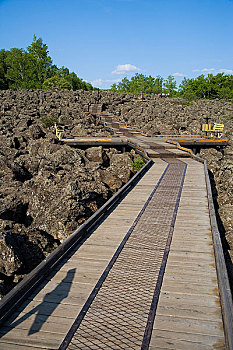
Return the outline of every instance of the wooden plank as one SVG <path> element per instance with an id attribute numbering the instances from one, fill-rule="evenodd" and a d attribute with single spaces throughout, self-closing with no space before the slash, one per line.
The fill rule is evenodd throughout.
<path id="1" fill-rule="evenodd" d="M 1 342 L 8 342 L 13 343 L 15 344 L 15 348 L 16 350 L 18 345 L 24 345 L 34 347 L 32 346 L 38 347 L 38 345 L 40 349 L 56 349 L 59 347 L 60 343 L 59 338 L 61 338 L 61 334 L 55 333 L 49 332 L 51 333 L 39 331 L 40 332 L 29 335 L 28 334 L 28 330 L 24 332 L 22 329 L 14 329 L 14 332 L 4 333 L 5 332 L 0 330 L 1 340 Z"/>
<path id="2" fill-rule="evenodd" d="M 207 279 L 205 275 L 196 274 L 192 274 L 192 275 L 188 273 L 186 274 L 177 274 L 177 275 L 166 273 L 166 279 L 168 279 L 172 281 L 174 281 L 174 283 L 179 283 L 180 281 L 184 281 L 188 283 L 200 283 L 213 285 L 214 282 L 216 287 L 217 289 L 217 277 L 213 277 L 212 275 L 211 279 Z"/>
<path id="3" fill-rule="evenodd" d="M 94 285 L 96 282 L 96 280 L 101 273 L 101 270 L 95 271 L 91 270 L 87 271 L 84 269 L 80 269 L 79 267 L 78 272 L 72 282 L 72 284 L 75 288 L 75 284 L 83 283 L 87 283 L 85 282 L 88 281 L 88 283 Z M 45 282 L 51 281 L 54 285 L 57 284 L 59 284 L 63 278 L 67 275 L 67 272 L 62 270 L 60 270 L 56 272 L 56 274 L 52 277 L 48 276 Z"/>
<path id="4" fill-rule="evenodd" d="M 105 245 L 103 244 L 102 246 L 98 245 L 92 245 L 90 244 L 82 245 L 74 256 L 71 257 L 71 260 L 79 261 L 81 258 L 92 259 L 99 259 L 100 255 L 102 259 L 106 259 L 110 260 L 119 244 L 115 243 L 117 244 L 111 245 Z"/>
<path id="5" fill-rule="evenodd" d="M 180 332 L 190 334 L 198 334 L 214 336 L 213 335 L 223 338 L 223 333 L 222 322 L 216 322 L 210 321 L 200 320 L 185 318 L 170 316 L 157 316 L 154 325 L 153 329 L 157 330 L 161 330 L 168 331 L 172 330 L 176 332 Z"/>
<path id="6" fill-rule="evenodd" d="M 200 350 L 217 349 L 221 350 L 225 349 L 225 345 L 224 338 L 219 336 L 211 335 L 195 334 L 180 332 L 175 332 L 172 330 L 166 331 L 160 330 L 156 330 L 153 337 L 152 336 L 151 342 L 149 348 L 150 350 L 165 349 L 171 349 L 175 350 L 179 349 L 188 350 Z"/>
<path id="7" fill-rule="evenodd" d="M 182 244 L 182 240 L 178 241 L 177 240 L 174 244 L 173 242 L 172 248 L 176 251 L 196 252 L 197 252 L 205 254 L 210 254 L 213 252 L 212 247 L 212 243 L 208 242 L 206 243 L 202 241 L 200 242 L 196 241 L 198 242 L 192 241 L 194 242 L 184 242 L 184 240 Z"/>
<path id="8" fill-rule="evenodd" d="M 174 262 L 184 263 L 190 261 L 198 261 L 202 262 L 202 261 L 207 263 L 214 264 L 214 258 L 213 260 L 214 255 L 212 254 L 204 254 L 201 252 L 190 252 L 186 251 L 186 252 L 175 250 L 176 251 L 171 251 L 168 258 L 171 263 Z"/>
<path id="9" fill-rule="evenodd" d="M 99 258 L 97 261 L 97 259 L 85 258 L 76 259 L 79 261 L 71 261 L 73 260 L 68 261 L 63 265 L 62 263 L 56 266 L 53 271 L 57 271 L 61 270 L 64 271 L 68 271 L 73 268 L 77 268 L 77 264 L 79 264 L 79 269 L 83 269 L 83 268 L 87 271 L 94 270 L 99 271 L 103 271 L 106 267 L 108 264 L 109 260 L 107 259 L 103 259 Z"/>
<path id="10" fill-rule="evenodd" d="M 181 282 L 175 284 L 174 282 L 168 279 L 166 279 L 163 284 L 163 292 L 168 292 L 188 294 L 195 294 L 199 295 L 203 294 L 210 295 L 216 295 L 216 287 L 215 283 L 204 284 L 200 283 L 188 283 L 185 281 L 179 281 Z"/>
<path id="11" fill-rule="evenodd" d="M 172 302 L 168 302 L 162 306 L 159 307 L 156 314 L 161 316 L 177 317 L 187 319 L 192 319 L 210 321 L 217 321 L 222 318 L 221 317 L 221 308 L 220 305 L 218 309 L 201 305 L 202 306 L 196 305 L 184 305 L 181 303 L 178 305 L 173 305 Z"/>
<path id="12" fill-rule="evenodd" d="M 64 337 L 66 333 L 72 325 L 72 321 L 71 319 L 67 319 L 63 318 L 63 321 L 66 321 L 66 326 L 65 328 L 63 323 L 57 318 L 57 322 L 48 322 L 48 320 L 43 321 L 45 322 L 38 321 L 34 315 L 34 321 L 32 317 L 29 322 L 27 322 L 19 323 L 18 325 L 14 326 L 14 324 L 10 325 L 4 325 L 2 328 L 1 326 L 0 335 L 7 333 L 5 334 L 12 332 L 14 333 L 22 331 L 22 333 L 26 336 L 30 336 L 30 333 L 36 333 L 43 332 L 45 338 L 50 336 L 50 332 L 51 333 L 63 334 Z M 68 323 L 67 320 L 69 321 Z"/>
<path id="13" fill-rule="evenodd" d="M 53 280 L 48 282 L 48 284 L 44 286 L 44 287 L 38 294 L 36 291 L 29 296 L 29 300 L 33 300 L 51 302 L 62 303 L 63 299 L 65 303 L 72 303 L 72 301 L 77 302 L 80 298 L 82 299 L 88 296 L 94 287 L 94 284 L 88 283 L 87 277 L 85 283 L 72 283 L 72 285 L 69 283 L 54 283 Z"/>
<path id="14" fill-rule="evenodd" d="M 63 318 L 75 319 L 77 315 L 81 309 L 86 299 L 84 296 L 78 296 L 77 299 L 77 303 L 74 305 L 64 304 L 45 302 L 41 303 L 35 300 L 32 300 L 29 305 L 22 304 L 18 311 L 18 312 L 22 312 L 22 315 L 35 313 L 34 309 L 38 310 L 39 315 L 45 315 L 50 316 L 50 315 Z M 62 318 L 61 321 L 62 323 Z"/>
<path id="15" fill-rule="evenodd" d="M 202 277 L 208 279 L 217 277 L 216 276 L 216 270 L 209 270 L 196 267 L 193 266 L 189 268 L 184 265 L 182 266 L 172 266 L 169 264 L 166 269 L 166 274 L 177 275 L 182 275 L 185 280 L 186 275 L 187 276 L 193 276 Z"/>
<path id="16" fill-rule="evenodd" d="M 160 295 L 161 305 L 165 304 L 169 303 L 167 302 L 173 303 L 174 306 L 185 305 L 189 305 L 190 307 L 193 305 L 201 306 L 216 307 L 216 309 L 218 309 L 220 305 L 220 303 L 219 298 L 217 294 L 213 295 L 206 294 L 202 294 L 200 299 L 199 295 L 192 294 L 178 293 L 174 293 L 171 291 L 166 291 L 166 292 L 162 290 Z M 159 305 L 160 307 L 160 302 Z"/>
<path id="17" fill-rule="evenodd" d="M 35 350 L 41 349 L 41 348 L 40 344 L 39 346 L 33 345 L 35 346 L 28 346 L 24 344 L 23 345 L 12 343 L 6 342 L 2 342 L 1 340 L 1 350 L 33 350 L 37 349 Z M 54 348 L 50 348 L 50 350 L 56 349 Z"/>
<path id="18" fill-rule="evenodd" d="M 49 332 L 50 328 L 50 323 L 58 325 L 58 327 L 64 326 L 68 329 L 72 324 L 74 319 L 65 317 L 59 317 L 52 315 L 51 314 L 48 318 L 48 315 L 39 314 L 31 313 L 33 314 L 28 314 L 24 313 L 20 314 L 17 312 L 12 315 L 11 319 L 7 321 L 4 325 L 4 326 L 12 328 L 16 327 L 29 330 L 31 326 L 35 323 L 35 325 L 40 325 L 41 329 L 45 331 Z M 25 317 L 22 319 L 20 318 Z"/>

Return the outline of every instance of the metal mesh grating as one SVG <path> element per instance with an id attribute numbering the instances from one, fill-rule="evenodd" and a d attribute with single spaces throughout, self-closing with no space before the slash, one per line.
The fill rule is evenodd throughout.
<path id="1" fill-rule="evenodd" d="M 169 165 L 159 185 L 156 189 L 137 223 L 134 227 L 129 237 L 98 292 L 88 309 L 85 316 L 73 336 L 67 348 L 71 350 L 78 349 L 141 349 L 152 301 L 154 296 L 156 283 L 161 274 L 161 266 L 174 219 L 185 170 L 185 164 L 177 159 L 169 159 Z"/>

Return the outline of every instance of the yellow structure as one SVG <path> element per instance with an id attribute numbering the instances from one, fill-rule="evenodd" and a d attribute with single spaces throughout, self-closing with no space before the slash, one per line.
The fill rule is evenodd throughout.
<path id="1" fill-rule="evenodd" d="M 56 123 L 55 122 L 54 128 L 55 126 L 56 136 L 57 136 L 59 140 L 61 140 L 63 136 L 64 130 L 62 127 L 58 127 Z"/>
<path id="2" fill-rule="evenodd" d="M 218 123 L 214 123 L 212 128 L 212 124 L 202 124 L 202 131 L 206 132 L 206 136 L 209 132 L 211 137 L 217 136 L 218 138 L 222 137 L 224 126 L 224 124 Z"/>

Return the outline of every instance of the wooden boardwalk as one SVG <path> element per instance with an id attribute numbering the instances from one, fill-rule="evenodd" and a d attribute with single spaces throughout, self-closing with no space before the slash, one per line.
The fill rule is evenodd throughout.
<path id="1" fill-rule="evenodd" d="M 208 203 L 206 193 L 206 188 L 205 179 L 203 175 L 203 164 L 191 160 L 184 160 L 188 165 L 187 172 L 184 183 L 170 251 L 158 306 L 150 345 L 150 349 L 196 349 L 200 350 L 209 349 L 224 349 L 225 345 L 217 283 L 216 271 L 212 241 L 212 237 L 208 212 Z"/>
<path id="2" fill-rule="evenodd" d="M 156 279 L 161 277 L 161 265 L 164 261 L 164 252 L 167 248 L 166 238 L 157 249 L 158 232 L 153 227 L 153 218 L 158 218 L 157 225 L 163 226 L 168 216 L 162 207 L 157 206 L 156 213 L 151 216 L 149 211 L 154 209 L 151 203 L 151 194 L 156 192 L 168 167 L 168 160 L 155 157 L 153 165 L 129 193 L 89 236 L 82 241 L 30 297 L 0 330 L 0 350 L 58 349 L 64 340 L 74 322 L 88 303 L 91 294 L 108 267 L 109 263 L 129 231 L 129 251 L 137 250 L 132 259 L 124 258 L 121 251 L 107 273 L 106 282 L 119 260 L 123 260 L 125 272 L 140 264 L 137 256 L 144 256 L 149 249 L 158 251 L 157 261 L 159 269 L 155 266 Z M 176 201 L 178 210 L 173 220 L 175 224 L 168 233 L 172 238 L 168 258 L 165 262 L 165 272 L 161 280 L 162 287 L 157 290 L 157 303 L 151 329 L 151 337 L 146 348 L 153 349 L 225 349 L 225 343 L 213 247 L 203 164 L 183 155 L 179 159 L 185 168 L 180 196 Z M 131 343 L 129 337 L 125 343 L 125 335 L 135 313 L 142 314 L 147 323 L 149 310 L 136 311 L 130 308 L 124 311 L 123 320 L 118 333 L 121 340 L 119 344 L 111 341 L 109 321 L 101 321 L 98 329 L 102 329 L 102 333 L 97 330 L 97 337 L 88 331 L 90 324 L 96 328 L 96 321 L 90 322 L 88 318 L 90 304 L 87 309 L 86 317 L 81 316 L 82 320 L 77 330 L 70 333 L 72 340 L 67 349 L 141 349 L 143 337 L 135 340 L 145 329 L 140 329 Z M 149 233 L 152 244 L 148 247 L 142 238 L 139 252 L 137 249 L 133 234 L 137 230 L 140 238 L 140 231 L 144 232 L 145 226 L 150 227 Z M 161 197 L 166 205 L 168 194 L 178 187 L 175 179 L 166 192 L 162 188 L 160 197 L 155 197 L 155 204 Z M 94 312 L 109 311 L 114 300 L 114 295 L 107 307 L 99 305 L 95 295 L 93 302 Z M 154 277 L 149 274 L 153 264 L 148 260 L 145 272 L 145 280 Z M 149 295 L 147 303 L 151 304 L 158 284 L 155 279 L 154 286 Z M 137 278 L 130 289 L 133 301 Z M 101 337 L 107 340 L 105 345 L 96 345 Z M 104 284 L 99 287 L 97 297 L 104 291 Z M 87 328 L 88 336 L 82 334 L 82 325 Z M 140 227 L 140 216 L 148 213 Z M 164 221 L 159 221 L 159 213 L 163 213 Z M 79 337 L 88 341 L 80 344 Z M 183 151 L 175 152 L 177 158 Z M 119 292 L 124 289 L 123 285 L 118 288 Z M 113 327 L 118 327 L 114 320 Z M 122 301 L 126 302 L 127 295 Z"/>

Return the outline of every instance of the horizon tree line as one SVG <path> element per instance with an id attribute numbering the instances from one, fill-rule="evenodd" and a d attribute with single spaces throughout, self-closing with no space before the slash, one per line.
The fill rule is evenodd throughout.
<path id="1" fill-rule="evenodd" d="M 151 75 L 147 76 L 142 74 L 137 73 L 130 79 L 124 77 L 120 83 L 111 85 L 111 90 L 120 93 L 129 93 L 136 94 L 140 93 L 151 94 L 168 94 L 172 97 L 182 97 L 189 100 L 204 98 L 205 99 L 233 99 L 233 75 L 229 74 L 219 73 L 217 75 L 209 74 L 207 76 L 201 75 L 196 78 L 184 78 L 178 88 L 174 76 L 170 75 L 165 80 L 162 76 L 152 77 Z"/>
<path id="2" fill-rule="evenodd" d="M 49 55 L 48 46 L 44 44 L 41 38 L 38 38 L 34 35 L 32 44 L 28 46 L 26 50 L 23 49 L 13 48 L 9 50 L 1 49 L 0 52 L 0 90 L 14 89 L 12 90 L 21 89 L 42 89 L 47 90 L 56 87 L 64 89 L 75 90 L 79 89 L 88 90 L 93 90 L 93 86 L 77 76 L 75 72 L 70 72 L 69 69 L 63 66 L 60 68 L 53 64 L 52 59 Z"/>
<path id="3" fill-rule="evenodd" d="M 69 69 L 63 66 L 60 68 L 55 65 L 49 55 L 48 46 L 44 44 L 41 38 L 37 38 L 35 34 L 32 43 L 25 49 L 12 48 L 11 50 L 0 49 L 0 90 L 15 89 L 42 89 L 47 90 L 56 87 L 63 89 L 76 90 L 81 89 L 90 91 L 93 90 L 102 90 L 93 86 L 79 77 L 74 72 L 70 72 Z M 129 80 L 126 76 L 117 84 L 113 84 L 109 90 L 119 93 L 127 93 L 136 94 L 140 93 L 151 94 L 165 94 L 174 97 L 181 97 L 190 100 L 203 98 L 206 99 L 233 99 L 233 75 L 229 74 L 219 73 L 217 75 L 209 74 L 207 76 L 201 75 L 196 78 L 184 78 L 178 88 L 174 76 L 170 75 L 165 79 L 159 75 L 154 77 L 137 73 Z"/>

